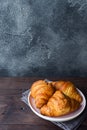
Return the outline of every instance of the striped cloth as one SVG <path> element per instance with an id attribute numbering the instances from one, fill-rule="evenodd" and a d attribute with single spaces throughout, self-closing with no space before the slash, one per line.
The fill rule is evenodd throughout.
<path id="1" fill-rule="evenodd" d="M 51 122 L 58 126 L 65 130 L 77 130 L 77 129 L 81 124 L 87 117 L 87 105 L 85 109 L 82 113 L 82 114 L 77 117 L 76 118 L 69 121 L 63 122 Z M 30 90 L 26 90 L 26 91 L 22 93 L 22 98 L 20 99 L 28 105 L 28 95 Z M 85 92 L 83 92 L 87 100 L 87 89 L 86 87 L 83 91 Z"/>

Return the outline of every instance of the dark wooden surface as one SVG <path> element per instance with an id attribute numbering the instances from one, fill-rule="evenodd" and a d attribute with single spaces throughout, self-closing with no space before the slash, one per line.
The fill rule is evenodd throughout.
<path id="1" fill-rule="evenodd" d="M 22 94 L 25 90 L 29 89 L 32 83 L 41 78 L 0 78 L 0 130 L 63 130 L 57 126 L 56 126 L 50 122 L 42 119 L 35 115 L 26 104 L 22 102 L 20 98 L 21 98 Z M 69 80 L 73 82 L 78 88 L 82 90 L 83 89 L 87 86 L 87 78 L 61 78 L 64 80 Z M 86 119 L 79 128 L 78 130 L 86 130 L 87 128 L 87 119 Z M 54 78 L 50 80 L 59 80 L 59 78 Z"/>

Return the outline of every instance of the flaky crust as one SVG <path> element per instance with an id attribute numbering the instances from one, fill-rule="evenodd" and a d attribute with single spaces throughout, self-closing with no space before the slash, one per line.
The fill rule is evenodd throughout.
<path id="1" fill-rule="evenodd" d="M 51 85 L 52 84 L 49 84 L 43 80 L 41 80 L 34 82 L 34 83 L 31 88 L 31 96 L 35 99 L 35 103 L 37 108 L 41 108 L 44 104 L 46 104 L 49 99 L 53 94 L 55 90 Z"/>
<path id="2" fill-rule="evenodd" d="M 80 105 L 80 103 L 73 99 L 71 99 L 67 96 L 65 95 L 60 91 L 56 91 L 53 95 L 49 100 L 47 104 L 42 107 L 40 111 L 41 111 L 41 114 L 48 116 L 61 116 L 72 112 L 76 110 L 77 110 Z"/>
<path id="3" fill-rule="evenodd" d="M 79 108 L 82 101 L 82 97 L 81 96 L 77 90 L 74 84 L 69 81 L 63 81 L 47 82 L 44 80 L 39 80 L 35 82 L 34 82 L 31 87 L 31 96 L 34 98 L 36 107 L 40 109 L 41 114 L 48 116 L 52 116 L 53 117 L 65 115 L 74 111 L 78 109 Z"/>
<path id="4" fill-rule="evenodd" d="M 81 103 L 82 102 L 82 98 L 78 91 L 77 90 L 74 84 L 69 81 L 57 81 L 52 83 L 57 91 L 58 90 L 59 90 L 63 92 L 63 93 L 71 98 L 72 98 Z"/>

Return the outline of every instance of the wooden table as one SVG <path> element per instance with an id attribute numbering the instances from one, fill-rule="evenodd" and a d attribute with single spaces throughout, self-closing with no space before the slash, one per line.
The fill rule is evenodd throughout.
<path id="1" fill-rule="evenodd" d="M 25 90 L 29 89 L 32 83 L 37 80 L 42 78 L 34 78 L 30 77 L 32 78 L 0 78 L 0 130 L 63 130 L 57 126 L 56 126 L 50 122 L 42 119 L 35 115 L 26 104 L 22 102 L 20 98 L 21 98 L 22 94 Z M 87 78 L 61 78 L 64 80 L 69 80 L 73 82 L 78 88 L 83 89 L 84 89 L 84 86 L 87 86 Z M 82 124 L 78 130 L 86 130 L 87 128 L 87 118 Z M 52 80 L 59 80 L 59 78 L 49 78 Z"/>

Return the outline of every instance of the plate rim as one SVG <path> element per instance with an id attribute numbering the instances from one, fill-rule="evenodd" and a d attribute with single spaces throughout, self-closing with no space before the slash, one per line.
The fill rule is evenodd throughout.
<path id="1" fill-rule="evenodd" d="M 64 116 L 66 116 L 65 114 L 64 116 L 60 116 L 60 117 L 49 117 L 49 116 L 45 116 L 36 111 L 33 106 L 31 105 L 31 103 L 30 103 L 30 98 L 32 98 L 32 100 L 34 100 L 33 97 L 31 97 L 30 93 L 31 94 L 31 91 L 29 92 L 29 94 L 28 94 L 28 104 L 31 109 L 39 117 L 43 119 L 44 119 L 49 121 L 64 122 L 64 121 L 68 121 L 73 119 L 75 118 L 78 116 L 83 112 L 86 106 L 86 99 L 83 93 L 80 89 L 76 88 L 78 91 L 80 93 L 83 99 L 83 100 L 81 104 L 83 104 L 83 106 L 82 109 L 80 110 L 80 112 L 73 116 L 67 118 L 63 118 Z M 72 113 L 75 113 L 76 111 L 79 111 L 80 108 L 74 112 L 72 112 Z M 39 110 L 38 108 L 36 108 L 36 106 L 34 107 Z M 67 115 L 69 115 L 68 113 Z M 70 113 L 71 114 L 71 113 Z"/>

